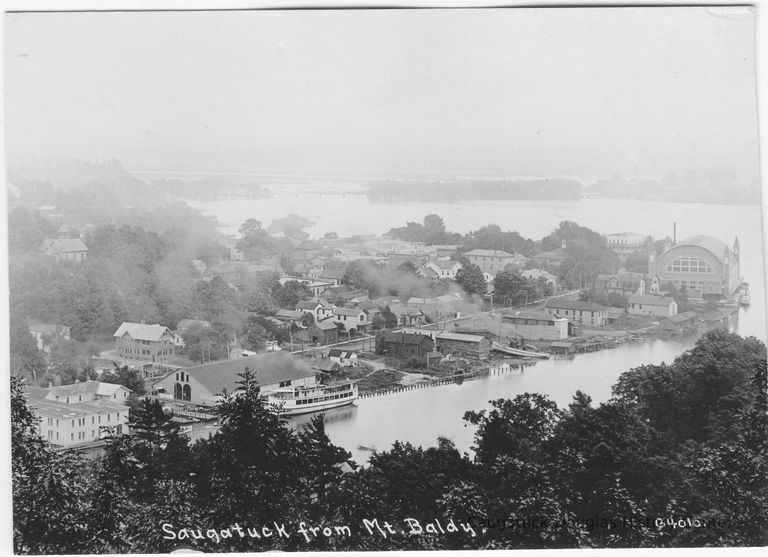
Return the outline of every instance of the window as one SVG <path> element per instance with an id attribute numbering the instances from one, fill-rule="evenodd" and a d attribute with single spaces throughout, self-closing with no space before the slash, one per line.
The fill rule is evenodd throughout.
<path id="1" fill-rule="evenodd" d="M 81 402 L 82 402 L 82 395 L 78 395 L 78 401 Z"/>
<path id="2" fill-rule="evenodd" d="M 683 256 L 668 264 L 665 268 L 665 272 L 701 273 L 712 273 L 714 268 L 706 261 L 697 257 Z"/>
<path id="3" fill-rule="evenodd" d="M 74 441 L 74 433 L 71 433 L 71 441 Z"/>
<path id="4" fill-rule="evenodd" d="M 111 414 L 107 414 L 107 421 L 110 422 L 111 420 Z"/>
<path id="5" fill-rule="evenodd" d="M 75 427 L 75 422 L 73 419 L 71 422 L 71 427 Z"/>

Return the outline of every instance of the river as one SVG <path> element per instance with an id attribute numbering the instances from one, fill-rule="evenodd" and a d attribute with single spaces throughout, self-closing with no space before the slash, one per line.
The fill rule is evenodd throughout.
<path id="1" fill-rule="evenodd" d="M 578 201 L 480 201 L 456 203 L 375 203 L 360 195 L 318 195 L 278 192 L 271 199 L 196 201 L 189 204 L 218 219 L 221 232 L 233 234 L 246 218 L 256 218 L 265 224 L 292 213 L 311 219 L 316 223 L 308 231 L 314 238 L 332 230 L 341 236 L 381 233 L 410 221 L 421 222 L 426 214 L 436 213 L 443 217 L 448 230 L 463 233 L 493 223 L 536 240 L 547 235 L 563 220 L 571 220 L 601 233 L 629 231 L 656 237 L 672 236 L 673 223 L 677 224 L 677 239 L 702 234 L 713 236 L 731 244 L 738 235 L 741 251 L 741 274 L 750 284 L 752 306 L 742 309 L 730 328 L 742 335 L 766 339 L 765 289 L 760 206 L 716 205 L 689 203 L 665 203 L 612 199 L 585 199 Z M 328 435 L 334 443 L 350 451 L 357 462 L 364 463 L 371 453 L 363 447 L 387 450 L 396 439 L 425 447 L 435 445 L 439 435 L 451 439 L 461 451 L 469 451 L 473 441 L 474 428 L 465 426 L 462 418 L 465 411 L 488 408 L 488 400 L 510 397 L 526 392 L 544 393 L 561 406 L 568 405 L 577 389 L 591 396 L 594 403 L 605 401 L 620 374 L 638 365 L 669 362 L 693 345 L 694 339 L 670 341 L 662 340 L 625 344 L 615 349 L 578 355 L 572 359 L 553 359 L 479 380 L 358 400 L 355 406 L 330 411 L 325 416 Z M 298 428 L 308 421 L 308 417 L 292 418 L 292 426 Z"/>

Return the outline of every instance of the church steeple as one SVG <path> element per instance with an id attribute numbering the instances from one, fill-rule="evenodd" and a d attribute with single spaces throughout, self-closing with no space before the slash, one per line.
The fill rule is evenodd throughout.
<path id="1" fill-rule="evenodd" d="M 739 244 L 738 238 L 736 235 L 735 238 L 732 251 L 734 255 L 738 257 L 740 249 Z"/>

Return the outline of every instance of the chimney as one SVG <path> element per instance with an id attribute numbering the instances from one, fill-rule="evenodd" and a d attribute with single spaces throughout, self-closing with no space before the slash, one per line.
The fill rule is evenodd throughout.
<path id="1" fill-rule="evenodd" d="M 673 245 L 676 245 L 676 222 L 673 222 Z"/>

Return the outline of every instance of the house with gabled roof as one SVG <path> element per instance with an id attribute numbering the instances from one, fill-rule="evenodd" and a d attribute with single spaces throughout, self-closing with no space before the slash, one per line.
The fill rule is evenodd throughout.
<path id="1" fill-rule="evenodd" d="M 405 358 L 413 358 L 420 362 L 427 363 L 428 355 L 434 351 L 434 340 L 428 335 L 400 332 L 382 331 L 377 335 L 376 342 L 376 353 L 394 357 Z"/>
<path id="2" fill-rule="evenodd" d="M 256 379 L 261 393 L 285 387 L 302 387 L 311 388 L 317 384 L 315 371 L 305 362 L 285 352 L 272 352 L 230 360 L 223 360 L 176 370 L 166 375 L 153 384 L 152 391 L 162 398 L 204 406 L 213 406 L 220 400 L 224 393 L 235 393 L 238 389 L 239 374 L 247 367 L 256 372 Z"/>
<path id="3" fill-rule="evenodd" d="M 44 239 L 38 250 L 46 255 L 54 257 L 59 262 L 64 261 L 79 262 L 86 259 L 88 248 L 80 238 L 58 238 L 50 239 Z"/>
<path id="4" fill-rule="evenodd" d="M 457 260 L 443 259 L 437 259 L 435 260 L 431 260 L 426 263 L 423 268 L 425 271 L 428 270 L 432 272 L 429 276 L 434 276 L 441 279 L 449 279 L 454 280 L 458 271 L 461 267 L 461 263 Z"/>
<path id="5" fill-rule="evenodd" d="M 119 356 L 127 360 L 149 361 L 155 363 L 165 363 L 175 355 L 175 347 L 178 343 L 178 337 L 167 327 L 157 324 L 150 325 L 141 323 L 124 322 L 113 335 L 116 340 L 116 349 Z"/>
<path id="6" fill-rule="evenodd" d="M 642 315 L 664 317 L 670 317 L 678 314 L 678 307 L 674 298 L 670 296 L 634 295 L 629 297 L 629 306 L 628 311 L 630 315 Z"/>
<path id="7" fill-rule="evenodd" d="M 342 348 L 330 348 L 327 354 L 327 357 L 330 361 L 335 362 L 343 367 L 358 366 L 358 357 L 357 352 Z"/>
<path id="8" fill-rule="evenodd" d="M 337 306 L 321 298 L 313 298 L 309 300 L 302 300 L 297 303 L 296 310 L 313 315 L 316 322 L 322 321 L 328 318 L 333 317 L 333 313 Z"/>
<path id="9" fill-rule="evenodd" d="M 339 307 L 334 310 L 334 321 L 343 325 L 346 331 L 350 331 L 353 329 L 359 332 L 364 332 L 370 324 L 367 313 L 357 305 L 353 307 Z"/>

